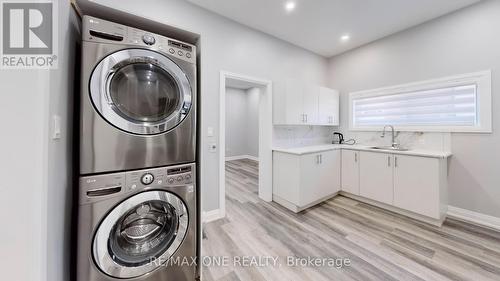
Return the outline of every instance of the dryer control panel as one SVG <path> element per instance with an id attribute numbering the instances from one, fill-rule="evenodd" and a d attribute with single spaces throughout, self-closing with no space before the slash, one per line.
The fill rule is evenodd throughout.
<path id="1" fill-rule="evenodd" d="M 82 40 L 100 43 L 117 44 L 130 45 L 155 50 L 164 54 L 170 56 L 195 64 L 196 62 L 196 46 L 171 38 L 149 32 L 139 29 L 103 20 L 88 16 L 84 16 L 83 21 L 83 25 Z"/>
<path id="2" fill-rule="evenodd" d="M 101 175 L 89 176 L 80 178 L 80 204 L 84 204 L 110 198 L 114 196 L 137 192 L 150 189 L 163 189 L 167 190 L 170 188 L 187 188 L 194 192 L 195 174 L 196 176 L 195 164 L 188 164 L 186 165 L 181 165 L 125 172 Z"/>

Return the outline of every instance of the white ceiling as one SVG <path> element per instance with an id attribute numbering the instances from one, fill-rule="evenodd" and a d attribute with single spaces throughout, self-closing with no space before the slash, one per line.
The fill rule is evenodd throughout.
<path id="1" fill-rule="evenodd" d="M 330 57 L 424 22 L 435 18 L 480 1 L 481 0 L 295 0 L 296 6 L 294 11 L 287 13 L 284 8 L 286 0 L 186 0 L 226 17 L 304 48 L 326 57 Z M 341 42 L 340 37 L 345 34 L 349 34 L 351 39 L 346 42 Z"/>

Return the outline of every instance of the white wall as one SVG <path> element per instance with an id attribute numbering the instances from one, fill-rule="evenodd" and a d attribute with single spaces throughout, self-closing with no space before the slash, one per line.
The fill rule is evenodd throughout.
<path id="1" fill-rule="evenodd" d="M 79 59 L 78 55 L 80 37 L 79 20 L 67 1 L 60 1 L 59 6 L 59 54 L 58 69 L 50 71 L 49 113 L 45 118 L 49 128 L 53 126 L 52 117 L 57 114 L 61 119 L 61 140 L 52 140 L 49 135 L 48 149 L 47 182 L 48 180 L 46 202 L 47 206 L 46 215 L 46 237 L 47 251 L 46 255 L 47 265 L 47 281 L 65 281 L 70 280 L 69 272 L 71 256 L 70 249 L 71 221 L 73 202 L 72 170 L 73 166 L 73 113 L 74 99 L 78 99 L 79 89 L 74 90 L 75 78 L 79 78 L 75 72 L 75 63 Z"/>
<path id="2" fill-rule="evenodd" d="M 255 88 L 250 89 L 246 90 L 247 100 L 247 127 L 246 131 L 248 136 L 247 141 L 248 151 L 248 155 L 258 158 L 259 156 L 259 114 L 260 96 L 263 89 Z"/>
<path id="3" fill-rule="evenodd" d="M 146 1 L 124 0 L 96 0 L 97 3 L 114 8 L 163 23 L 173 25 L 196 33 L 201 34 L 201 112 L 201 138 L 203 142 L 201 151 L 202 165 L 201 175 L 204 211 L 218 209 L 219 203 L 218 187 L 219 181 L 218 174 L 218 153 L 210 153 L 208 143 L 217 143 L 218 138 L 219 110 L 218 100 L 220 71 L 222 70 L 279 82 L 285 82 L 286 78 L 299 79 L 319 84 L 326 84 L 327 69 L 327 61 L 322 57 L 273 37 L 241 25 L 184 1 L 180 0 L 152 0 Z M 206 129 L 210 126 L 215 129 L 215 137 L 206 137 Z"/>
<path id="4" fill-rule="evenodd" d="M 394 35 L 335 57 L 330 60 L 330 86 L 341 90 L 341 127 L 345 132 L 348 128 L 348 102 L 347 93 L 355 91 L 369 89 L 466 73 L 491 69 L 493 88 L 493 134 L 476 134 L 452 133 L 449 141 L 453 154 L 449 167 L 450 180 L 449 185 L 450 205 L 494 216 L 500 217 L 500 174 L 497 169 L 500 165 L 500 125 L 498 112 L 500 108 L 500 98 L 498 98 L 500 86 L 500 37 L 498 32 L 500 25 L 500 1 L 490 0 L 478 4 L 403 32 Z"/>
<path id="5" fill-rule="evenodd" d="M 2 136 L 0 140 L 0 175 L 2 179 L 0 190 L 0 220 L 3 226 L 0 235 L 0 270 L 3 280 L 30 281 L 69 281 L 69 237 L 71 206 L 71 200 L 68 196 L 71 164 L 70 158 L 71 150 L 70 129 L 68 124 L 72 108 L 72 96 L 74 45 L 73 29 L 70 20 L 70 12 L 69 1 L 58 2 L 59 38 L 59 68 L 55 70 L 0 70 L 0 118 L 5 121 L 2 124 Z M 54 113 L 60 114 L 63 127 L 62 138 L 56 142 L 50 139 L 50 116 Z"/>
<path id="6" fill-rule="evenodd" d="M 38 70 L 0 70 L 0 117 L 2 121 L 2 136 L 0 140 L 0 177 L 2 178 L 0 190 L 0 220 L 3 226 L 0 235 L 0 270 L 3 280 L 18 280 L 23 281 L 38 280 L 45 275 L 45 252 L 46 236 L 44 232 L 46 216 L 44 199 L 46 195 L 47 124 L 46 119 L 48 108 L 48 71 Z"/>
<path id="7" fill-rule="evenodd" d="M 259 128 L 258 124 L 259 118 L 259 89 L 254 90 L 250 89 L 246 90 L 227 87 L 226 90 L 226 116 L 225 147 L 226 157 L 241 156 L 249 155 L 258 158 L 259 138 Z"/>

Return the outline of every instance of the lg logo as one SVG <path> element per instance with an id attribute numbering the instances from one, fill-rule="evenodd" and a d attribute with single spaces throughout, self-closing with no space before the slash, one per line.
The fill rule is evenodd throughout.
<path id="1" fill-rule="evenodd" d="M 3 3 L 3 54 L 52 54 L 52 46 L 53 42 L 52 33 L 52 7 L 53 3 Z"/>

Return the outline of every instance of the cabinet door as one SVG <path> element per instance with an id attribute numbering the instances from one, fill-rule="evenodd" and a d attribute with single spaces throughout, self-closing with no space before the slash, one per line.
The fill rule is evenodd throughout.
<path id="1" fill-rule="evenodd" d="M 440 176 L 439 159 L 410 156 L 401 156 L 395 156 L 394 179 L 394 206 L 420 214 L 438 219 L 440 218 Z"/>
<path id="2" fill-rule="evenodd" d="M 304 84 L 299 81 L 291 80 L 287 80 L 286 87 L 285 104 L 280 106 L 285 106 L 286 114 L 285 112 L 286 118 L 286 124 L 294 125 L 295 124 L 304 124 L 306 119 L 303 108 L 303 93 L 305 88 Z"/>
<path id="3" fill-rule="evenodd" d="M 320 152 L 320 172 L 319 187 L 321 191 L 319 192 L 322 196 L 319 198 L 325 197 L 334 193 L 340 191 L 340 172 L 341 158 L 341 154 L 340 150 L 331 150 L 331 151 Z"/>
<path id="4" fill-rule="evenodd" d="M 318 99 L 319 95 L 320 87 L 312 84 L 308 84 L 304 86 L 303 97 L 303 112 L 305 115 L 305 123 L 313 125 L 318 123 Z"/>
<path id="5" fill-rule="evenodd" d="M 323 87 L 320 87 L 319 91 L 318 122 L 319 124 L 326 125 L 339 126 L 339 94 L 337 90 L 335 90 Z"/>
<path id="6" fill-rule="evenodd" d="M 360 159 L 358 151 L 348 150 L 342 150 L 342 162 L 341 173 L 342 191 L 344 191 L 353 194 L 358 195 L 360 194 L 359 187 L 359 167 Z"/>
<path id="7" fill-rule="evenodd" d="M 299 206 L 301 207 L 309 204 L 321 198 L 321 191 L 319 187 L 320 180 L 320 154 L 314 153 L 316 154 L 308 154 L 300 156 L 300 165 L 301 169 L 300 171 Z"/>
<path id="8" fill-rule="evenodd" d="M 361 196 L 387 204 L 393 204 L 393 164 L 394 160 L 392 155 L 383 153 L 365 152 L 364 151 L 359 153 L 362 160 L 360 164 L 360 196 Z"/>

